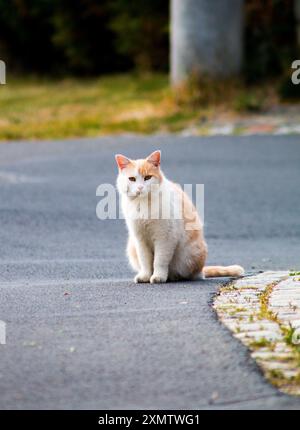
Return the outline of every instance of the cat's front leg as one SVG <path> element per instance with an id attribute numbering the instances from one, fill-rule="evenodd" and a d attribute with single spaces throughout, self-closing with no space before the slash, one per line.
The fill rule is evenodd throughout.
<path id="1" fill-rule="evenodd" d="M 167 240 L 160 240 L 155 243 L 154 252 L 154 270 L 150 280 L 151 283 L 164 283 L 167 281 L 169 272 L 169 266 L 174 253 L 175 247 L 174 243 Z"/>
<path id="2" fill-rule="evenodd" d="M 144 240 L 139 239 L 136 247 L 137 251 L 137 253 L 140 265 L 140 270 L 136 276 L 135 275 L 134 282 L 137 283 L 145 283 L 149 282 L 153 271 L 153 254 L 151 250 L 147 244 Z"/>

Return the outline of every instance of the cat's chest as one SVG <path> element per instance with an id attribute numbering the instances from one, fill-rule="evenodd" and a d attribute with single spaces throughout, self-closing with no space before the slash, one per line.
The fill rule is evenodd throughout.
<path id="1" fill-rule="evenodd" d="M 161 236 L 163 227 L 161 223 L 157 220 L 139 219 L 138 220 L 134 220 L 131 225 L 131 230 L 135 236 L 139 239 L 143 239 L 147 241 L 149 243 L 153 243 Z"/>
<path id="2" fill-rule="evenodd" d="M 137 219 L 133 221 L 132 225 L 134 230 L 136 234 L 142 235 L 146 235 L 150 236 L 156 233 L 159 227 L 157 222 L 154 221 L 156 220 L 142 219 Z"/>

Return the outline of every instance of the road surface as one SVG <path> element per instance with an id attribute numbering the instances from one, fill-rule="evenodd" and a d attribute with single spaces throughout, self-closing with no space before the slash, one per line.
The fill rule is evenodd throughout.
<path id="1" fill-rule="evenodd" d="M 0 144 L 0 213 L 1 217 L 0 282 L 0 319 L 6 322 L 7 344 L 0 346 L 0 409 L 39 409 L 196 408 L 300 408 L 300 399 L 280 394 L 266 382 L 245 348 L 218 321 L 211 304 L 222 280 L 177 283 L 162 285 L 135 285 L 125 257 L 126 229 L 122 220 L 99 221 L 96 216 L 96 187 L 102 183 L 114 183 L 116 178 L 115 153 L 123 153 L 131 157 L 144 156 L 159 147 L 162 151 L 162 166 L 167 176 L 180 183 L 205 183 L 205 228 L 209 249 L 209 264 L 243 264 L 248 272 L 272 269 L 299 269 L 300 255 L 300 139 L 296 136 L 188 138 L 178 137 L 128 137 L 49 142 L 21 142 Z"/>

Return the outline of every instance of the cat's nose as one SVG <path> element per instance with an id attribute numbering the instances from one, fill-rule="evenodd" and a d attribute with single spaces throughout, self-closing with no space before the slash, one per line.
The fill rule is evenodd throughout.
<path id="1" fill-rule="evenodd" d="M 139 191 L 142 191 L 143 189 L 143 185 L 140 185 L 137 187 Z"/>

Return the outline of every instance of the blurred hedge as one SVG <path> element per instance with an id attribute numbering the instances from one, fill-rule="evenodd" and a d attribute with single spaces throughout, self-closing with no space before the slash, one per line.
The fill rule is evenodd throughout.
<path id="1" fill-rule="evenodd" d="M 256 81 L 268 77 L 268 78 L 280 75 L 286 70 L 290 68 L 292 62 L 299 54 L 296 42 L 296 24 L 294 14 L 294 0 L 246 0 L 246 8 L 245 13 L 246 17 L 245 24 L 245 50 L 244 73 L 247 81 Z"/>
<path id="2" fill-rule="evenodd" d="M 75 74 L 88 75 L 124 71 L 135 68 L 146 70 L 167 70 L 169 57 L 169 0 L 9 0 L 0 0 L 0 58 L 7 60 L 11 70 L 52 74 Z M 245 51 L 244 74 L 248 80 L 254 80 L 281 73 L 285 64 L 295 58 L 295 26 L 293 12 L 293 0 L 246 0 Z"/>

